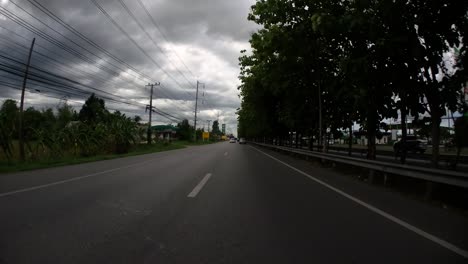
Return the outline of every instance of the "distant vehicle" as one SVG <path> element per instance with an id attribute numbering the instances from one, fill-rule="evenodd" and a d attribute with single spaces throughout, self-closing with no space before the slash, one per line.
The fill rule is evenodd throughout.
<path id="1" fill-rule="evenodd" d="M 240 138 L 239 140 L 239 144 L 246 144 L 246 140 L 244 138 Z"/>
<path id="2" fill-rule="evenodd" d="M 400 140 L 396 142 L 395 141 L 393 148 L 396 155 L 400 154 L 405 148 L 407 152 L 421 153 L 422 155 L 427 149 L 427 141 L 422 139 L 419 139 L 415 136 L 406 136 L 406 140 L 404 146 L 400 138 Z"/>
<path id="3" fill-rule="evenodd" d="M 235 138 L 231 138 L 229 141 L 229 143 L 236 143 L 236 139 Z"/>

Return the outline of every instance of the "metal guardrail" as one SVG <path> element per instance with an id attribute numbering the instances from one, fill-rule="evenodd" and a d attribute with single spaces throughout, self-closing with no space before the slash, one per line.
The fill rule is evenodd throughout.
<path id="1" fill-rule="evenodd" d="M 430 182 L 441 183 L 464 188 L 468 188 L 468 174 L 459 172 L 430 168 L 386 162 L 381 161 L 369 160 L 326 153 L 318 153 L 301 149 L 297 149 L 279 146 L 253 142 L 249 142 L 249 143 L 260 146 L 305 156 L 317 158 L 343 164 L 346 164 L 359 167 L 366 168 L 372 171 L 378 171 L 385 173 L 424 180 Z"/>
<path id="2" fill-rule="evenodd" d="M 456 159 L 456 155 L 455 154 L 451 155 L 447 154 L 440 154 L 438 159 L 442 162 L 452 162 Z M 428 153 L 414 155 L 413 156 L 411 152 L 409 154 L 408 152 L 408 157 L 417 158 L 422 158 L 422 160 L 430 160 L 432 157 L 432 155 Z M 395 155 L 394 151 L 390 150 L 376 150 L 376 154 L 378 155 L 391 156 L 395 156 Z M 344 147 L 328 146 L 328 149 L 337 151 L 348 152 L 348 148 Z M 363 155 L 367 154 L 367 149 L 359 148 L 353 148 L 351 152 L 356 153 Z M 468 163 L 468 156 L 466 155 L 460 155 L 459 159 L 459 163 Z"/>

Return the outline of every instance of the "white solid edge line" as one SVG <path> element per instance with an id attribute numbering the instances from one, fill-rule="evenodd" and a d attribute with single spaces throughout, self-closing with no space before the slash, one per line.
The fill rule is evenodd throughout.
<path id="1" fill-rule="evenodd" d="M 326 187 L 347 198 L 363 206 L 372 211 L 413 232 L 427 239 L 432 241 L 449 250 L 463 257 L 468 258 L 468 251 L 462 249 L 444 240 L 437 237 L 414 226 L 400 219 L 381 210 L 377 208 L 334 187 L 310 175 L 305 172 L 290 165 L 260 150 L 256 148 L 251 146 L 254 149 L 260 152 L 274 160 L 305 176 L 314 181 Z"/>
<path id="2" fill-rule="evenodd" d="M 204 177 L 193 190 L 189 193 L 187 197 L 192 198 L 196 197 L 197 195 L 201 190 L 212 175 L 213 174 L 209 173 L 204 176 Z"/>
<path id="3" fill-rule="evenodd" d="M 104 174 L 112 172 L 119 170 L 133 167 L 148 163 L 152 161 L 146 161 L 144 162 L 143 162 L 126 166 L 112 169 L 99 172 L 86 175 L 73 178 L 59 181 L 41 185 L 39 185 L 32 187 L 7 192 L 3 193 L 0 193 L 0 197 L 3 197 L 20 193 L 27 192 L 31 191 L 45 188 L 57 185 L 75 181 L 80 180 L 87 178 Z"/>

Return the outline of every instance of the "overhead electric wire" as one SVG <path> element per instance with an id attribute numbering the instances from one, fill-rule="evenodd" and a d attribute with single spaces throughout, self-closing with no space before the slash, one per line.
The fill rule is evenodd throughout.
<path id="1" fill-rule="evenodd" d="M 68 46 L 59 41 L 58 41 L 46 33 L 42 32 L 41 30 L 20 18 L 13 13 L 8 11 L 8 10 L 1 8 L 4 10 L 1 10 L 3 15 L 4 15 L 10 19 L 14 22 L 23 27 L 31 32 L 36 34 L 40 36 L 44 39 L 48 41 L 66 51 L 72 55 L 76 56 L 88 62 L 87 57 L 83 55 L 81 57 L 79 52 L 73 49 L 69 49 L 67 48 Z M 174 100 L 178 100 L 168 96 L 167 95 L 168 99 Z M 114 76 L 119 74 L 113 74 L 108 71 L 107 72 Z M 106 67 L 106 69 L 111 70 L 110 68 Z M 182 99 L 182 101 L 187 101 L 183 99 Z M 41 54 L 45 56 L 47 55 Z"/>
<path id="2" fill-rule="evenodd" d="M 26 87 L 26 91 L 33 94 L 36 94 L 43 97 L 51 98 L 55 99 L 64 100 L 68 102 L 72 102 L 78 104 L 83 104 L 83 102 L 69 99 L 67 98 L 55 96 L 48 94 L 38 93 L 33 91 L 28 87 Z M 143 115 L 142 111 L 132 111 L 129 109 L 115 109 L 111 107 L 107 107 L 105 108 L 109 110 L 118 111 L 124 113 L 129 113 L 137 115 Z M 8 87 L 8 88 L 21 91 L 21 88 L 20 88 L 13 84 L 2 81 L 0 81 L 0 86 Z M 36 104 L 24 102 L 28 105 L 43 106 L 48 104 Z M 174 121 L 162 115 L 160 115 L 164 118 L 170 121 Z"/>
<path id="3" fill-rule="evenodd" d="M 87 51 L 101 59 L 103 58 L 99 56 L 98 56 L 84 48 L 75 42 L 71 40 L 75 45 L 79 45 L 81 49 L 87 50 Z M 118 77 L 123 80 L 120 76 L 119 73 L 115 72 L 111 73 L 112 72 L 106 71 L 109 73 L 113 76 Z M 26 12 L 38 21 L 50 28 L 50 27 L 35 17 L 31 14 L 29 12 L 25 11 Z M 76 33 L 81 35 L 79 36 L 86 38 L 85 41 L 90 42 L 90 40 L 88 39 L 83 35 L 77 31 L 73 29 Z M 176 99 L 167 94 L 163 94 L 170 99 L 174 100 L 178 100 L 180 99 Z M 108 54 L 114 58 L 114 59 L 119 60 L 118 58 L 114 56 L 110 53 L 106 51 L 105 53 Z M 135 71 L 137 69 L 135 69 L 129 65 L 122 61 L 124 63 L 129 66 Z M 52 30 L 63 36 L 62 34 L 53 29 Z M 67 29 L 69 29 L 69 31 L 71 27 L 68 25 Z M 100 49 L 100 50 L 104 50 L 104 49 L 99 46 Z M 172 77 L 168 75 L 167 72 L 164 72 L 170 77 Z M 98 46 L 97 44 L 96 44 L 92 46 Z M 112 64 L 113 66 L 118 68 L 118 67 Z M 49 40 L 50 42 L 50 38 L 45 40 Z M 107 69 L 111 70 L 113 69 L 110 69 L 106 67 Z M 50 36 L 46 34 L 47 33 L 43 33 L 45 34 L 48 36 Z M 94 65 L 92 65 L 96 67 L 98 66 Z M 141 75 L 141 73 L 137 72 L 138 73 Z M 18 23 L 20 22 L 14 21 Z M 103 68 L 99 67 L 97 68 L 101 68 L 101 69 Z M 146 78 L 150 78 L 149 76 Z M 193 96 L 191 95 L 189 94 L 189 96 Z M 25 9 L 20 8 L 23 10 Z M 41 10 L 42 11 L 44 12 L 45 11 Z M 75 54 L 74 54 L 75 56 L 77 55 Z"/>
<path id="4" fill-rule="evenodd" d="M 74 72 L 69 70 L 68 68 L 63 65 L 59 65 L 62 64 L 58 61 L 50 57 L 39 52 L 34 51 L 34 53 L 37 53 L 45 58 L 49 60 L 52 60 L 54 63 L 55 64 L 61 68 L 57 68 L 62 71 L 74 74 Z M 110 81 L 100 78 L 96 78 L 102 80 L 102 84 L 113 82 L 112 83 L 116 84 L 118 82 L 115 80 Z M 174 98 L 164 93 L 170 100 L 179 100 Z M 91 75 L 91 74 L 92 73 L 87 73 L 79 69 L 75 69 L 87 75 Z M 18 45 L 23 48 L 28 49 L 30 49 L 29 48 L 20 44 L 14 43 L 14 44 Z M 0 41 L 7 39 L 5 38 L 1 38 Z M 95 76 L 97 75 L 92 75 L 95 78 L 97 77 Z M 18 52 L 16 49 L 15 52 Z M 8 41 L 12 42 L 11 40 Z M 61 69 L 64 68 L 66 69 Z"/>
<path id="5" fill-rule="evenodd" d="M 68 61 L 69 59 L 65 57 L 65 56 L 51 50 L 43 46 L 38 43 L 34 45 L 46 51 L 54 54 L 59 57 L 60 57 L 65 60 L 63 61 Z M 47 59 L 52 60 L 60 64 L 63 64 L 63 62 L 61 62 L 55 59 L 40 52 L 35 49 L 36 50 L 33 50 L 34 55 L 36 53 L 43 57 Z M 30 40 L 25 37 L 21 35 L 20 35 L 15 32 L 8 29 L 0 25 L 0 28 L 2 28 L 15 35 L 25 40 L 25 41 L 29 41 Z M 85 74 L 96 76 L 96 72 L 86 72 L 82 69 L 76 68 L 75 70 L 79 71 Z M 117 76 L 110 74 L 115 77 L 116 77 L 126 83 L 130 83 L 133 84 L 134 82 L 127 80 L 123 79 L 117 72 Z M 30 48 L 23 45 L 20 46 L 24 47 L 28 50 Z M 8 41 L 15 42 L 16 45 L 20 45 L 16 43 L 18 42 L 11 40 Z M 70 68 L 64 64 L 63 67 Z M 141 85 L 139 85 L 135 87 L 141 87 Z M 88 70 L 88 67 L 84 69 Z M 145 82 L 144 81 L 142 80 L 144 84 Z"/>
<path id="6" fill-rule="evenodd" d="M 57 89 L 61 88 L 68 89 L 67 92 L 68 93 L 80 96 L 84 94 L 89 94 L 90 92 L 85 91 L 76 87 L 65 83 L 59 82 L 56 80 L 45 77 L 32 71 L 28 72 L 28 79 L 32 81 L 39 82 L 39 83 L 49 85 L 46 87 L 58 91 L 62 91 Z M 18 76 L 23 76 L 22 68 L 15 67 L 11 65 L 7 65 L 0 62 L 0 70 Z M 98 93 L 97 94 L 104 99 L 117 102 L 140 107 L 145 104 L 140 103 L 141 105 L 132 104 L 127 101 L 120 101 L 111 97 L 106 96 Z M 92 88 L 99 92 L 104 92 L 96 88 Z M 112 96 L 119 97 L 114 95 L 110 94 Z M 80 93 L 82 94 L 77 94 L 77 92 Z M 121 97 L 119 98 L 126 99 Z"/>
<path id="7" fill-rule="evenodd" d="M 160 33 L 162 37 L 166 40 L 166 42 L 170 44 L 170 42 L 158 25 L 151 14 L 148 10 L 147 8 L 141 0 L 137 0 L 137 1 L 142 8 L 150 19 L 155 27 Z M 196 77 L 193 73 L 187 66 L 184 62 L 179 56 L 176 51 L 169 47 L 171 50 L 177 57 L 180 61 L 185 67 L 190 74 L 196 79 Z"/>
<path id="8" fill-rule="evenodd" d="M 167 119 L 174 122 L 180 122 L 184 119 L 179 118 L 168 113 L 160 109 L 156 108 L 152 111 Z M 0 80 L 0 85 L 21 91 L 21 87 L 20 89 L 17 84 L 5 82 Z M 42 91 L 39 95 L 41 96 L 54 98 L 62 100 L 64 98 L 62 97 L 56 97 L 51 95 L 43 94 Z M 63 90 L 59 90 L 51 88 L 52 87 L 46 87 L 48 88 L 59 92 L 63 92 L 65 95 L 69 95 L 69 92 L 64 92 Z M 31 88 L 28 85 L 27 90 L 32 93 L 37 94 L 38 94 L 31 91 L 31 89 L 35 90 L 37 89 Z M 130 112 L 132 111 L 129 111 L 125 109 L 121 109 L 117 111 L 126 112 Z M 80 96 L 85 96 L 86 99 L 86 93 L 81 95 L 75 93 L 75 95 Z M 126 102 L 115 101 L 118 103 L 124 103 Z M 108 100 L 110 98 L 103 98 Z M 80 102 L 74 101 L 77 103 L 82 103 Z M 74 100 L 66 99 L 72 101 Z M 133 112 L 131 113 L 136 113 L 138 112 Z M 113 109 L 116 110 L 118 109 Z"/>
<path id="9" fill-rule="evenodd" d="M 62 37 L 75 45 L 83 50 L 104 61 L 115 67 L 122 71 L 123 69 L 109 62 L 102 57 L 96 54 L 88 49 L 84 48 L 83 46 L 79 44 L 75 41 L 69 38 L 60 32 L 51 27 L 23 8 L 17 4 L 12 0 L 10 0 L 10 4 L 11 3 L 37 21 L 46 27 Z M 98 61 L 95 63 L 99 65 Z"/>
<path id="10" fill-rule="evenodd" d="M 183 110 L 177 106 L 176 109 L 177 107 L 180 111 L 181 109 L 181 112 L 185 112 L 185 110 Z M 21 63 L 21 62 L 17 60 L 14 62 L 20 63 Z M 5 56 L 1 56 L 0 54 L 0 57 L 8 58 Z M 175 100 L 173 99 L 171 98 L 171 100 Z M 33 68 L 35 68 L 34 66 Z M 56 75 L 55 77 L 57 77 Z M 60 75 L 59 77 L 61 77 Z M 112 93 L 111 95 L 113 95 Z"/>
<path id="11" fill-rule="evenodd" d="M 40 55 L 49 60 L 52 60 L 52 64 L 51 62 L 47 62 L 57 67 L 56 69 L 61 71 L 65 73 L 69 73 L 70 74 L 75 75 L 76 73 L 63 65 L 59 64 L 61 63 L 57 61 L 52 58 L 49 57 L 40 53 L 37 53 Z M 105 84 L 112 83 L 117 84 L 117 81 L 115 80 L 108 80 L 101 78 L 97 78 L 97 76 L 95 75 L 90 76 L 97 79 L 98 79 L 100 84 L 104 85 Z M 86 75 L 92 75 L 89 73 L 87 73 L 83 71 L 80 71 Z M 18 52 L 19 54 L 18 50 L 13 50 L 11 51 Z M 0 50 L 0 55 L 1 53 L 6 54 L 1 51 Z M 40 65 L 44 65 L 43 61 Z M 0 39 L 1 42 L 4 39 Z M 32 64 L 33 64 L 35 60 L 34 59 Z M 14 58 L 17 59 L 18 61 L 18 58 Z M 25 47 L 23 46 L 22 46 L 23 48 Z"/>
<path id="12" fill-rule="evenodd" d="M 143 54 L 161 70 L 168 77 L 176 83 L 179 87 L 183 89 L 181 84 L 171 75 L 155 60 L 130 36 L 122 27 L 118 24 L 96 0 L 90 0 L 105 16 L 110 22 L 136 46 Z"/>
<path id="13" fill-rule="evenodd" d="M 78 55 L 80 54 L 75 51 L 66 48 L 67 46 L 51 37 L 47 34 L 36 28 L 27 22 L 20 18 L 14 14 L 13 13 L 10 17 L 9 15 L 4 13 L 5 15 L 16 23 L 34 33 L 38 34 L 46 40 L 72 54 L 88 62 L 90 61 L 85 59 L 87 58 L 85 57 L 81 57 Z M 106 71 L 109 73 L 113 76 L 115 76 L 120 77 L 118 73 L 114 72 L 112 72 Z M 171 99 L 175 99 L 173 98 L 172 98 L 166 94 L 167 97 Z M 95 66 L 97 65 L 92 65 L 94 66 L 102 69 L 102 66 L 100 67 Z M 110 69 L 106 67 L 107 69 L 112 70 Z M 4 10 L 7 11 L 8 13 L 8 10 Z"/>
<path id="14" fill-rule="evenodd" d="M 11 20 L 31 32 L 37 35 L 56 46 L 76 57 L 90 64 L 94 67 L 108 73 L 112 76 L 120 78 L 120 73 L 108 67 L 99 64 L 98 62 L 91 59 L 82 53 L 60 41 L 53 37 L 47 33 L 31 24 L 17 15 L 12 12 L 5 9 L 0 6 L 0 13 L 4 15 Z M 43 23 L 43 22 L 33 16 L 37 20 Z M 80 47 L 84 50 L 86 48 Z M 102 59 L 101 56 L 97 58 Z"/>
<path id="15" fill-rule="evenodd" d="M 30 65 L 31 70 L 35 70 L 40 72 L 62 80 L 64 80 L 73 84 L 81 86 L 89 89 L 109 95 L 120 99 L 124 100 L 126 101 L 119 101 L 126 104 L 135 105 L 128 102 L 129 99 L 98 89 L 78 82 L 62 76 L 57 75 L 41 69 L 31 66 Z M 0 54 L 0 58 L 9 60 L 19 64 L 24 65 L 22 62 L 16 60 Z M 47 79 L 32 72 L 31 72 L 30 75 L 44 79 Z M 65 84 L 57 82 L 58 85 L 63 86 L 67 86 L 67 84 Z M 147 105 L 133 100 L 131 100 L 143 106 Z M 33 78 L 29 78 L 36 81 L 43 82 L 42 80 L 35 79 Z M 52 84 L 49 82 L 44 82 L 47 84 Z M 4 65 L 0 63 L 0 66 L 6 66 Z M 21 71 L 21 69 L 16 69 L 17 71 Z M 114 100 L 116 99 L 112 99 L 108 97 L 108 99 Z M 48 79 L 49 81 L 52 79 Z"/>
<path id="16" fill-rule="evenodd" d="M 193 85 L 187 78 L 184 74 L 184 73 L 179 70 L 176 65 L 175 66 L 169 57 L 160 46 L 154 39 L 147 31 L 144 27 L 139 21 L 137 17 L 135 15 L 128 7 L 123 0 L 118 0 L 121 5 L 127 13 L 151 41 L 155 47 L 157 47 L 162 54 L 166 57 L 169 62 L 186 81 L 191 86 Z"/>
<path id="17" fill-rule="evenodd" d="M 40 3 L 35 0 L 27 0 L 29 2 L 45 14 L 64 27 L 69 30 L 74 34 L 82 39 L 92 46 L 101 51 L 118 62 L 122 63 L 135 72 L 140 75 L 150 80 L 153 78 L 139 71 L 135 68 L 111 53 L 94 42 L 85 36 L 73 27 L 64 21 L 56 15 L 49 9 Z M 181 99 L 175 99 L 165 94 L 169 99 L 179 100 Z M 190 97 L 194 95 L 189 94 Z"/>
<path id="18" fill-rule="evenodd" d="M 82 74 L 86 76 L 91 76 L 96 79 L 100 80 L 103 84 L 109 82 L 116 82 L 116 80 L 110 80 L 99 77 L 98 76 L 98 75 L 86 72 L 78 68 L 78 69 L 71 70 L 69 67 L 67 67 L 57 60 L 48 56 L 37 51 L 33 51 L 33 57 L 35 53 L 36 54 L 49 61 L 48 63 L 52 64 L 52 65 L 56 66 L 56 69 L 69 74 L 75 75 L 79 74 L 75 71 L 79 71 Z M 5 41 L 5 40 L 11 43 L 15 44 L 24 49 L 24 51 L 21 51 L 17 49 L 13 49 L 9 47 L 5 48 L 13 52 L 18 53 L 25 56 L 26 57 L 28 53 L 27 54 L 28 47 L 17 43 L 13 43 L 12 41 L 5 38 L 0 38 L 0 42 Z M 33 60 L 31 64 L 36 64 L 35 60 Z M 44 61 L 41 61 L 41 65 L 44 65 Z"/>
<path id="19" fill-rule="evenodd" d="M 35 0 L 28 0 L 31 4 L 58 23 L 86 42 L 97 49 L 101 51 L 116 61 L 126 66 L 133 71 L 139 75 L 146 78 L 147 80 L 151 80 L 153 78 L 141 72 L 126 62 L 122 60 L 84 35 L 56 15 L 49 9 L 40 3 Z"/>
<path id="20" fill-rule="evenodd" d="M 39 83 L 48 85 L 45 89 L 50 89 L 59 92 L 64 92 L 68 95 L 72 94 L 76 96 L 86 96 L 89 94 L 84 91 L 72 86 L 55 81 L 36 74 L 30 71 L 28 79 Z M 10 65 L 6 65 L 0 62 L 0 70 L 4 71 L 17 76 L 22 76 L 21 71 L 23 70 L 20 68 L 15 68 Z M 140 107 L 140 105 L 126 101 L 120 101 L 110 97 L 100 95 L 102 98 L 112 102 L 121 103 L 133 106 Z M 162 110 L 156 108 L 159 114 L 181 121 L 184 118 L 177 117 Z M 73 90 L 71 92 L 70 90 L 64 91 L 59 88 L 69 88 Z M 94 88 L 95 89 L 102 92 L 101 90 Z M 143 106 L 144 104 L 137 102 Z M 126 99 L 121 97 L 119 98 Z M 34 77 L 40 78 L 38 79 Z M 8 68 L 10 69 L 3 69 Z"/>
<path id="21" fill-rule="evenodd" d="M 127 98 L 123 97 L 104 91 L 88 85 L 80 83 L 80 82 L 61 76 L 33 66 L 29 66 L 31 70 L 35 70 L 49 75 L 53 77 L 61 79 L 80 86 L 96 91 L 97 91 L 113 96 L 126 100 L 128 100 Z M 25 64 L 20 61 L 17 60 L 0 54 L 0 58 L 6 59 L 25 66 Z"/>
<path id="22" fill-rule="evenodd" d="M 43 31 L 32 25 L 28 22 L 16 15 L 12 12 L 7 10 L 0 6 L 0 13 L 14 22 L 30 31 L 60 48 L 81 59 L 87 62 L 92 64 L 97 62 L 90 59 L 86 56 L 75 49 L 54 38 L 48 34 L 43 32 Z M 109 74 L 113 75 L 118 76 L 118 73 L 114 72 L 109 68 L 102 65 L 93 65 L 96 67 L 108 72 Z"/>

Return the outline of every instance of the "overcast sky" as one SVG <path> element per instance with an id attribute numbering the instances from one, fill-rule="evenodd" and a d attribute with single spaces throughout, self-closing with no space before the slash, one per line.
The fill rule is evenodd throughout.
<path id="1" fill-rule="evenodd" d="M 26 107 L 31 106 L 42 108 L 46 106 L 55 106 L 66 99 L 69 104 L 79 107 L 92 91 L 104 98 L 109 109 L 122 111 L 132 116 L 140 115 L 146 122 L 145 105 L 149 103 L 149 88 L 144 84 L 160 82 L 161 86 L 155 86 L 153 106 L 179 119 L 186 118 L 193 124 L 196 86 L 197 80 L 201 82 L 199 86 L 199 127 L 207 124 L 207 120 L 216 120 L 219 112 L 220 123 L 226 123 L 229 130 L 235 133 L 237 124 L 235 112 L 241 103 L 237 91 L 239 70 L 238 58 L 242 49 L 249 49 L 248 39 L 258 27 L 246 19 L 254 0 L 150 0 L 0 0 L 0 55 L 9 57 L 0 57 L 0 69 L 7 69 L 12 72 L 25 66 L 17 63 L 27 61 L 27 52 L 34 36 L 36 40 L 31 64 L 33 77 L 38 81 L 29 81 L 26 96 Z M 0 70 L 0 99 L 11 98 L 20 100 L 21 77 Z M 176 123 L 156 114 L 152 120 L 156 123 Z M 56 79 L 51 73 L 68 79 Z"/>

